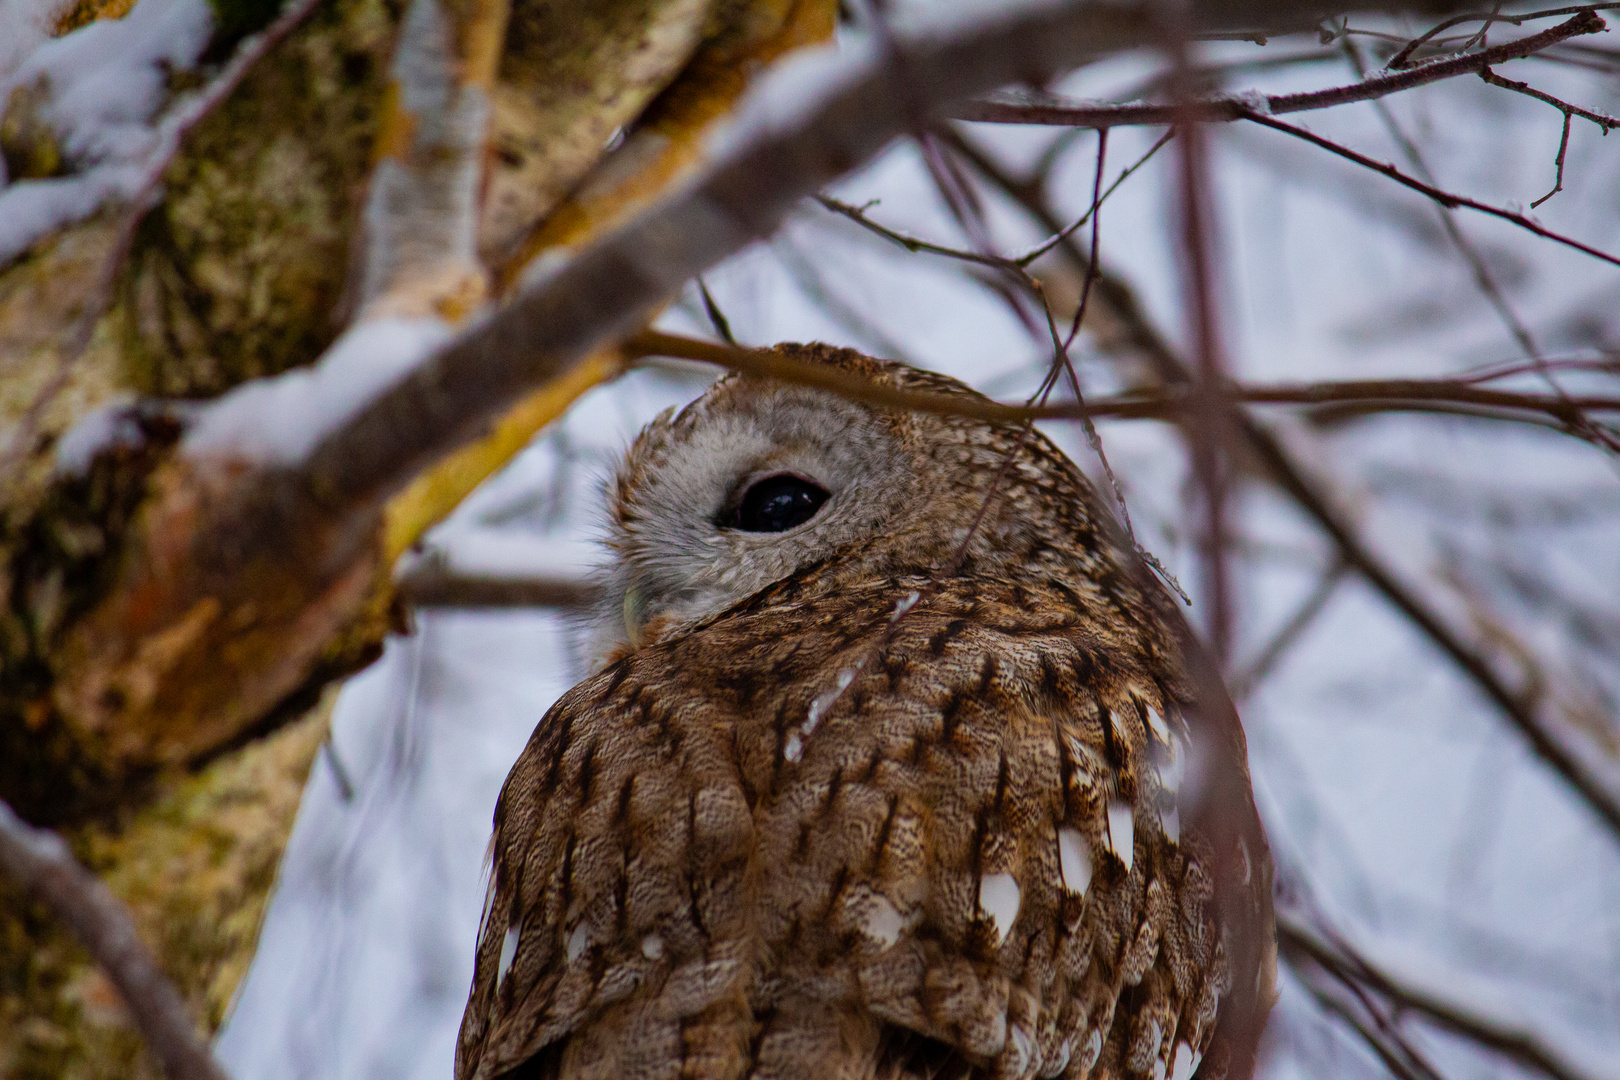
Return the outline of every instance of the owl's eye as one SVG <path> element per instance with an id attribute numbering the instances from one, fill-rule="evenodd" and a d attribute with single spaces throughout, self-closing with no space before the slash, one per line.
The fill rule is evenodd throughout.
<path id="1" fill-rule="evenodd" d="M 749 486 L 733 509 L 721 519 L 722 526 L 749 532 L 771 533 L 787 531 L 811 519 L 829 496 L 828 492 L 812 482 L 791 474 L 777 474 L 760 479 Z"/>

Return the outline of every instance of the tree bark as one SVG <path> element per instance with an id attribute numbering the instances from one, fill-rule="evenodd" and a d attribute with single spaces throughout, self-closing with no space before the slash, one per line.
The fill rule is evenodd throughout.
<path id="1" fill-rule="evenodd" d="M 45 238 L 0 269 L 0 795 L 28 821 L 61 829 L 78 857 L 106 880 L 209 1033 L 221 1022 L 248 961 L 304 781 L 325 731 L 333 682 L 374 658 L 391 626 L 393 559 L 590 383 L 523 401 L 485 437 L 431 469 L 396 499 L 335 526 L 320 505 L 260 507 L 251 527 L 213 553 L 222 574 L 203 582 L 180 612 L 165 612 L 158 596 L 124 590 L 131 566 L 156 560 L 180 577 L 200 572 L 183 527 L 149 528 L 153 506 L 184 502 L 206 519 L 209 503 L 242 498 L 230 474 L 201 479 L 172 460 L 186 404 L 315 361 L 356 314 L 370 177 L 398 113 L 389 89 L 404 0 L 324 0 L 183 138 L 149 213 L 114 204 Z M 834 4 L 826 0 L 575 0 L 563 3 L 515 2 L 493 86 L 478 244 L 497 293 L 550 245 L 587 240 L 697 164 L 704 135 L 747 85 L 746 73 L 784 50 L 831 34 Z M 157 1075 L 112 986 L 50 914 L 0 880 L 0 1075 L 8 1077 L 140 1077 Z M 66 172 L 38 91 L 0 102 L 7 166 L 13 179 Z M 216 5 L 219 26 L 202 71 L 276 14 Z M 86 0 L 68 12 L 60 31 L 129 11 L 124 0 Z M 637 121 L 649 135 L 627 139 L 610 171 L 602 161 L 611 134 Z M 135 643 L 109 664 L 103 645 L 113 637 Z M 204 75 L 181 71 L 171 81 L 177 94 Z M 339 544 L 322 533 L 336 526 L 351 533 Z M 592 381 L 620 369 L 609 356 Z"/>

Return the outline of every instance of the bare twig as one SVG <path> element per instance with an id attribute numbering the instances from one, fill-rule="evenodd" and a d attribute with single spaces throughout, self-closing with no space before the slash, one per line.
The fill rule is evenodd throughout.
<path id="1" fill-rule="evenodd" d="M 1342 559 L 1337 559 L 1286 621 L 1261 648 L 1251 662 L 1228 679 L 1234 700 L 1245 700 L 1270 674 L 1280 660 L 1323 611 L 1349 569 Z"/>
<path id="2" fill-rule="evenodd" d="M 1562 129 L 1559 146 L 1555 159 L 1555 184 L 1546 194 L 1531 202 L 1531 208 L 1535 209 L 1563 190 L 1564 171 L 1573 118 L 1572 113 L 1565 111 L 1563 118 Z"/>
<path id="3" fill-rule="evenodd" d="M 716 334 L 726 343 L 734 346 L 738 344 L 731 329 L 729 321 L 717 304 L 700 275 L 696 279 L 700 292 L 705 312 Z"/>
<path id="4" fill-rule="evenodd" d="M 66 843 L 54 832 L 34 827 L 21 820 L 6 802 L 0 801 L 0 869 L 30 894 L 45 904 L 66 924 L 116 986 L 152 1052 L 170 1080 L 228 1080 L 197 1034 L 197 1028 L 185 1002 L 141 941 L 127 909 L 102 881 L 75 860 Z"/>
<path id="5" fill-rule="evenodd" d="M 1283 114 L 1315 110 L 1370 100 L 1456 76 L 1479 73 L 1493 65 L 1528 56 L 1574 36 L 1605 31 L 1605 21 L 1587 8 L 1573 18 L 1546 31 L 1466 56 L 1430 62 L 1408 70 L 1331 89 L 1282 95 L 1235 94 L 1194 100 L 1183 104 L 1094 104 L 1066 101 L 1053 95 L 997 97 L 967 102 L 953 109 L 954 118 L 971 121 L 1087 127 L 1103 129 L 1116 126 L 1235 121 L 1251 118 L 1262 102 L 1264 114 Z"/>
<path id="6" fill-rule="evenodd" d="M 1577 116 L 1596 124 L 1605 134 L 1620 125 L 1620 119 L 1577 106 L 1522 82 L 1504 78 L 1487 67 L 1479 72 L 1481 78 L 1488 83 L 1534 98 L 1550 105 L 1559 110 L 1563 117 L 1563 126 L 1559 149 L 1556 156 L 1556 180 L 1554 188 L 1531 204 L 1532 208 L 1538 207 L 1560 191 L 1563 185 L 1564 165 L 1569 139 L 1572 119 Z"/>
<path id="7" fill-rule="evenodd" d="M 1454 16 L 1439 23 L 1418 37 L 1410 40 L 1384 65 L 1391 70 L 1397 70 L 1408 66 L 1408 62 L 1413 53 L 1445 30 L 1460 24 L 1473 21 L 1483 21 L 1487 27 L 1493 22 L 1503 22 L 1518 26 L 1526 22 L 1572 14 L 1587 13 L 1615 9 L 1619 4 L 1605 4 L 1577 5 L 1520 14 L 1515 16 L 1501 16 L 1499 3 L 1488 13 L 1468 13 Z M 1469 41 L 1477 39 L 1477 35 Z"/>
<path id="8" fill-rule="evenodd" d="M 1496 0 L 1489 15 L 1483 21 L 1479 30 L 1464 43 L 1460 51 L 1464 52 L 1475 47 L 1488 44 L 1488 35 L 1491 28 L 1497 21 L 1512 21 L 1510 20 L 1501 20 L 1500 15 L 1504 0 Z"/>
<path id="9" fill-rule="evenodd" d="M 1377 172 L 1421 194 L 1448 209 L 1465 208 L 1498 218 L 1536 235 L 1581 252 L 1611 265 L 1620 266 L 1620 258 L 1547 228 L 1521 213 L 1492 206 L 1467 197 L 1450 193 L 1405 174 L 1394 166 L 1371 158 L 1332 140 L 1267 116 L 1252 113 L 1246 119 L 1306 141 L 1359 165 Z"/>
<path id="10" fill-rule="evenodd" d="M 1436 209 L 1443 228 L 1452 244 L 1468 264 L 1478 288 L 1550 388 L 1562 397 L 1566 395 L 1560 384 L 1544 366 L 1541 351 L 1530 330 L 1514 309 L 1483 256 L 1455 219 L 1453 208 L 1437 205 Z M 1385 102 L 1376 101 L 1374 107 L 1391 137 L 1399 147 L 1410 165 L 1426 183 L 1434 185 L 1436 180 L 1417 144 L 1405 131 Z M 1620 449 L 1620 442 L 1599 425 L 1593 424 L 1577 412 L 1569 422 L 1570 429 L 1597 445 L 1612 451 Z M 1358 49 L 1347 40 L 1344 51 L 1357 74 L 1365 78 L 1366 70 Z"/>
<path id="11" fill-rule="evenodd" d="M 1313 965 L 1344 985 L 1385 999 L 1395 1010 L 1414 1013 L 1554 1080 L 1594 1080 L 1569 1063 L 1529 1032 L 1506 1027 L 1463 1006 L 1406 984 L 1377 966 L 1337 935 L 1327 941 L 1284 911 L 1277 914 L 1278 951 L 1296 968 Z"/>
<path id="12" fill-rule="evenodd" d="M 1189 336 L 1195 351 L 1193 394 L 1196 404 L 1186 423 L 1192 470 L 1201 498 L 1202 523 L 1197 533 L 1206 629 L 1215 661 L 1224 670 L 1230 662 L 1234 606 L 1229 557 L 1229 514 L 1230 488 L 1227 433 L 1229 406 L 1225 395 L 1226 377 L 1213 280 L 1214 207 L 1210 192 L 1207 149 L 1202 129 L 1194 120 L 1177 117 L 1179 170 L 1176 200 L 1179 219 L 1182 288 L 1186 303 Z M 1184 39 L 1175 42 L 1175 65 L 1182 78 L 1183 102 L 1191 103 Z"/>
<path id="13" fill-rule="evenodd" d="M 484 608 L 546 608 L 581 609 L 590 607 L 599 596 L 599 587 L 580 577 L 531 575 L 523 577 L 459 573 L 425 559 L 425 565 L 406 572 L 395 581 L 396 594 L 401 602 L 411 607 Z"/>
<path id="14" fill-rule="evenodd" d="M 768 350 L 751 350 L 649 330 L 626 339 L 622 350 L 631 358 L 663 356 L 711 363 L 755 375 L 829 390 L 851 399 L 883 407 L 1006 423 L 1046 420 L 1077 420 L 1087 417 L 1176 420 L 1197 405 L 1192 392 L 1186 385 L 1091 399 L 1082 404 L 1023 405 L 957 395 L 905 390 L 874 383 L 857 375 L 788 359 Z M 1563 422 L 1575 410 L 1620 412 L 1620 396 L 1562 398 L 1551 395 L 1494 390 L 1460 380 L 1410 380 L 1392 379 L 1271 385 L 1228 383 L 1222 393 L 1226 400 L 1260 405 L 1357 406 L 1363 411 L 1414 411 L 1458 405 L 1541 413 Z"/>

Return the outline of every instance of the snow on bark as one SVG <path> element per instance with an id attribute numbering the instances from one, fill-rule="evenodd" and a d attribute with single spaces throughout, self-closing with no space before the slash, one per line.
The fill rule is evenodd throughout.
<path id="1" fill-rule="evenodd" d="M 122 20 L 102 20 L 36 46 L 0 83 L 0 104 L 9 100 L 14 89 L 44 81 L 51 91 L 45 117 L 58 134 L 64 154 L 83 171 L 63 177 L 22 180 L 0 188 L 0 261 L 11 259 L 54 230 L 91 214 L 109 198 L 133 199 L 148 185 L 153 160 L 164 152 L 166 140 L 152 118 L 164 101 L 169 73 L 191 69 L 211 38 L 215 18 L 207 0 L 140 0 Z"/>
<path id="2" fill-rule="evenodd" d="M 317 364 L 272 378 L 255 380 L 241 385 L 203 409 L 182 442 L 182 452 L 196 457 L 219 456 L 289 467 L 302 462 L 327 434 L 339 429 L 386 390 L 403 380 L 452 336 L 449 324 L 435 318 L 384 317 L 360 323 L 340 337 Z"/>

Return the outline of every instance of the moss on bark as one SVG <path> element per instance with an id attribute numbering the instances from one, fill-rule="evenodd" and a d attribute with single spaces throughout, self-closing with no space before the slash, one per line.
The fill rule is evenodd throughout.
<path id="1" fill-rule="evenodd" d="M 77 854 L 129 905 L 143 936 L 209 1033 L 220 1025 L 253 953 L 259 927 L 308 772 L 327 728 L 334 693 L 298 720 L 193 774 L 157 784 L 153 801 L 108 821 L 80 826 L 68 833 Z M 0 881 L 0 1075 L 12 1080 L 145 1080 L 159 1076 L 112 985 L 49 913 L 23 899 L 12 886 Z"/>

